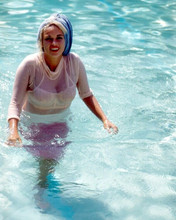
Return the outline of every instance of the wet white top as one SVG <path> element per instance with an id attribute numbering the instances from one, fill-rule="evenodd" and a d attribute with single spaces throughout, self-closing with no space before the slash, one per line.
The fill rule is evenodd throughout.
<path id="1" fill-rule="evenodd" d="M 63 56 L 59 64 L 54 72 L 50 70 L 45 61 L 42 53 L 37 53 L 28 56 L 24 59 L 20 65 L 17 70 L 14 86 L 12 97 L 9 107 L 8 114 L 8 119 L 13 118 L 20 119 L 20 115 L 22 109 L 31 113 L 38 114 L 54 114 L 62 112 L 67 109 L 70 105 L 76 94 L 76 89 L 77 87 L 80 97 L 83 99 L 92 95 L 92 93 L 89 87 L 85 70 L 84 66 L 79 57 L 75 53 L 71 53 L 67 56 Z"/>

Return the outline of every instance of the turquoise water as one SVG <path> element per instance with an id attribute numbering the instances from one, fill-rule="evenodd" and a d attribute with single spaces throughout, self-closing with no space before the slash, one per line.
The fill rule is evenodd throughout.
<path id="1" fill-rule="evenodd" d="M 79 220 L 176 220 L 176 104 L 176 3 L 172 0 L 126 0 L 122 1 L 106 0 L 87 1 L 75 0 L 64 1 L 60 0 L 41 1 L 27 0 L 20 1 L 4 0 L 0 2 L 0 106 L 1 111 L 0 120 L 0 215 L 0 219 L 11 220 L 29 219 L 64 220 L 70 219 Z M 37 30 L 40 23 L 53 12 L 63 12 L 70 18 L 74 29 L 74 39 L 72 51 L 78 53 L 86 66 L 90 86 L 107 115 L 119 128 L 119 135 L 110 135 L 103 129 L 101 124 L 89 111 L 77 95 L 71 107 L 71 115 L 68 120 L 69 131 L 67 137 L 59 140 L 65 146 L 60 151 L 60 158 L 47 160 L 33 155 L 27 147 L 19 148 L 8 147 L 4 143 L 7 136 L 7 127 L 6 116 L 17 66 L 26 55 L 37 51 L 36 42 Z M 52 154 L 53 144 L 50 148 Z"/>

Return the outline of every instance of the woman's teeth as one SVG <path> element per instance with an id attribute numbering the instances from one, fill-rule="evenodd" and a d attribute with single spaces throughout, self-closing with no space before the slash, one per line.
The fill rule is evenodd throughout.
<path id="1" fill-rule="evenodd" d="M 59 49 L 57 48 L 51 48 L 52 51 L 57 51 Z"/>

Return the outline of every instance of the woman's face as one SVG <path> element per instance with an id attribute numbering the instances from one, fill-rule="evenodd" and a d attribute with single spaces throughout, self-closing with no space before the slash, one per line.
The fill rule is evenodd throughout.
<path id="1" fill-rule="evenodd" d="M 62 56 L 63 53 L 65 48 L 65 42 L 64 35 L 61 29 L 58 29 L 60 28 L 53 24 L 44 29 L 43 34 L 42 41 L 42 45 L 45 55 L 52 57 L 58 57 Z"/>

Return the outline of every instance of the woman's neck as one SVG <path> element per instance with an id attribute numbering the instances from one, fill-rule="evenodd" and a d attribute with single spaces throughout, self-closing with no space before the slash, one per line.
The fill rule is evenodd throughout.
<path id="1" fill-rule="evenodd" d="M 52 57 L 48 56 L 45 54 L 44 53 L 44 58 L 47 65 L 51 71 L 55 71 L 60 62 L 60 61 L 62 57 L 62 56 L 57 57 L 53 57 L 52 55 Z"/>

